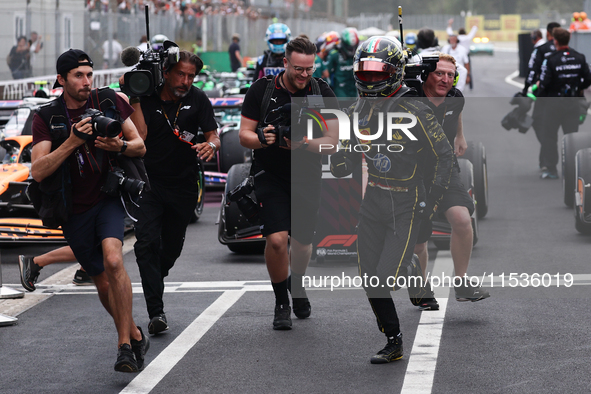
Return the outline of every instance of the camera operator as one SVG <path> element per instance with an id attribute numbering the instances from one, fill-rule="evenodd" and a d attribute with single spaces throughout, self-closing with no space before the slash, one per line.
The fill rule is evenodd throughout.
<path id="1" fill-rule="evenodd" d="M 423 85 L 423 94 L 428 100 L 424 102 L 432 109 L 448 140 L 453 142 L 456 156 L 461 156 L 466 152 L 467 144 L 463 133 L 462 118 L 462 112 L 464 105 L 464 95 L 453 85 L 458 73 L 455 59 L 452 55 L 440 53 L 436 70 L 428 74 Z M 458 166 L 456 162 L 452 169 L 449 187 L 443 194 L 439 207 L 444 213 L 452 228 L 450 248 L 455 270 L 455 275 L 463 277 L 467 272 L 473 245 L 473 231 L 471 221 L 471 215 L 475 209 L 473 201 L 460 179 Z M 422 271 L 426 273 L 428 259 L 427 244 L 432 232 L 432 221 L 423 220 L 421 224 L 414 251 L 418 255 Z M 475 287 L 468 283 L 455 288 L 457 301 L 476 301 L 489 297 L 489 293 L 480 287 Z M 439 306 L 433 295 L 422 299 L 418 306 L 423 310 L 438 310 Z M 426 184 L 431 183 L 432 171 L 426 171 Z M 426 166 L 428 170 L 432 168 L 432 164 Z"/>
<path id="2" fill-rule="evenodd" d="M 172 65 L 167 57 L 163 65 L 163 85 L 149 96 L 129 99 L 135 111 L 131 118 L 138 128 L 140 135 L 145 141 L 147 151 L 144 160 L 150 183 L 151 189 L 141 195 L 135 228 L 136 240 L 134 248 L 141 276 L 144 295 L 150 320 L 148 330 L 150 334 L 157 334 L 168 329 L 163 300 L 165 278 L 181 253 L 187 227 L 197 204 L 198 196 L 198 158 L 208 161 L 214 158 L 220 144 L 212 106 L 204 92 L 192 85 L 194 78 L 202 69 L 203 63 L 199 57 L 187 51 L 180 51 L 178 63 Z M 204 131 L 206 142 L 193 144 L 193 137 L 198 134 L 199 128 Z"/>
<path id="3" fill-rule="evenodd" d="M 271 111 L 282 107 L 294 98 L 320 94 L 325 98 L 333 98 L 334 94 L 326 82 L 319 78 L 312 79 L 316 50 L 316 46 L 305 37 L 297 37 L 287 44 L 283 65 L 286 69 L 278 75 L 261 78 L 250 87 L 244 100 L 240 133 L 240 144 L 255 151 L 251 174 L 257 174 L 264 169 L 264 174 L 254 177 L 256 198 L 261 206 L 260 216 L 262 233 L 266 238 L 265 258 L 276 300 L 273 328 L 279 330 L 291 329 L 291 311 L 287 288 L 291 285 L 294 313 L 299 318 L 307 318 L 311 312 L 311 306 L 302 285 L 302 279 L 311 257 L 312 243 L 320 200 L 321 163 L 320 144 L 331 144 L 336 148 L 338 129 L 337 119 L 327 120 L 327 128 L 319 138 L 297 141 L 284 138 L 285 146 L 279 146 L 274 125 L 267 124 L 267 116 Z M 291 250 L 288 254 L 288 238 L 289 234 Z M 293 160 L 297 160 L 298 165 L 291 166 Z M 291 276 L 288 280 L 290 262 L 291 266 Z"/>
<path id="4" fill-rule="evenodd" d="M 51 103 L 41 108 L 33 119 L 33 141 L 31 175 L 42 185 L 55 179 L 64 187 L 69 185 L 63 180 L 69 178 L 71 189 L 71 213 L 66 221 L 61 223 L 64 235 L 78 261 L 92 278 L 97 288 L 101 303 L 114 319 L 118 335 L 118 355 L 114 370 L 122 372 L 136 372 L 142 368 L 148 343 L 140 328 L 135 325 L 132 316 L 132 296 L 131 283 L 123 264 L 122 249 L 125 211 L 119 198 L 107 196 L 101 189 L 107 179 L 110 164 L 107 152 L 120 152 L 131 157 L 143 155 L 146 149 L 132 121 L 123 121 L 121 128 L 125 139 L 97 136 L 90 117 L 75 121 L 92 106 L 99 105 L 93 99 L 95 91 L 91 91 L 93 79 L 93 63 L 89 56 L 81 50 L 71 49 L 61 54 L 57 61 L 57 81 L 54 87 L 63 86 L 63 94 Z M 133 110 L 120 96 L 111 91 L 115 99 L 116 108 L 121 119 L 127 119 Z"/>
<path id="5" fill-rule="evenodd" d="M 558 129 L 562 126 L 563 134 L 577 132 L 579 127 L 579 118 L 581 114 L 581 108 L 577 98 L 581 97 L 584 99 L 583 90 L 591 85 L 591 74 L 588 64 L 584 55 L 569 47 L 570 33 L 565 29 L 559 27 L 552 29 L 556 50 L 544 60 L 542 65 L 538 89 L 535 94 L 539 97 L 549 97 L 553 99 L 547 99 L 546 110 L 543 115 L 540 156 L 542 168 L 541 179 L 558 179 L 557 170 L 558 157 L 557 141 Z"/>
<path id="6" fill-rule="evenodd" d="M 379 114 L 404 113 L 415 119 L 414 126 L 408 128 L 414 138 L 400 132 L 391 135 L 399 149 L 383 149 L 384 145 L 392 146 L 385 133 L 373 140 L 354 139 L 344 143 L 364 146 L 363 153 L 368 164 L 368 183 L 359 214 L 357 247 L 360 277 L 379 277 L 379 285 L 363 285 L 377 321 L 379 330 L 387 336 L 387 345 L 370 359 L 372 364 L 390 363 L 403 357 L 402 337 L 398 315 L 390 291 L 395 289 L 389 286 L 390 278 L 398 279 L 408 273 L 408 279 L 419 285 L 408 286 L 412 301 L 416 304 L 428 293 L 417 278 L 420 273 L 418 265 L 413 260 L 413 249 L 421 220 L 430 220 L 436 209 L 438 202 L 448 185 L 452 167 L 453 150 L 430 108 L 412 97 L 417 93 L 403 84 L 404 68 L 407 60 L 399 41 L 392 37 L 377 35 L 360 44 L 354 58 L 354 70 L 359 99 L 349 112 L 351 119 L 359 119 L 359 132 L 364 135 L 376 135 L 382 124 Z M 348 176 L 362 160 L 358 149 L 342 150 L 331 156 L 331 173 L 337 177 Z M 433 164 L 431 184 L 425 183 L 422 163 L 427 156 Z"/>

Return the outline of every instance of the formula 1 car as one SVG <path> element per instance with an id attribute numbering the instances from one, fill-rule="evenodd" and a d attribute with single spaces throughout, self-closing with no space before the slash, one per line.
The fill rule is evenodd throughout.
<path id="1" fill-rule="evenodd" d="M 250 161 L 251 151 L 241 146 L 239 142 L 239 131 L 241 116 L 241 110 L 243 101 L 243 97 L 209 97 L 210 101 L 214 110 L 214 116 L 218 124 L 221 146 L 214 159 L 209 162 L 202 162 L 203 166 L 205 179 L 205 186 L 209 188 L 224 188 L 226 182 L 227 174 L 232 165 Z M 198 136 L 198 142 L 204 142 L 205 138 L 201 129 Z"/>
<path id="2" fill-rule="evenodd" d="M 13 213 L 18 210 L 27 210 L 31 211 L 33 208 L 25 192 L 28 185 L 31 159 L 32 140 L 32 136 L 28 135 L 20 135 L 6 138 L 0 142 L 0 146 L 6 151 L 6 153 L 0 166 L 0 211 L 3 217 Z"/>
<path id="3" fill-rule="evenodd" d="M 591 148 L 586 148 L 578 151 L 575 157 L 575 179 L 574 204 L 575 227 L 578 232 L 587 235 L 591 234 Z"/>
<path id="4" fill-rule="evenodd" d="M 43 226 L 42 222 L 38 217 L 26 193 L 26 189 L 30 182 L 30 175 L 32 140 L 32 135 L 19 135 L 10 137 L 0 141 L 0 145 L 6 152 L 0 168 L 0 216 L 0 243 L 65 243 L 61 229 L 50 229 Z"/>
<path id="5" fill-rule="evenodd" d="M 227 193 L 233 190 L 238 186 L 249 176 L 251 163 L 243 163 L 232 166 L 229 171 L 218 218 L 218 239 L 220 243 L 227 245 L 230 250 L 236 253 L 262 253 L 266 242 L 260 231 L 260 225 L 256 222 L 249 222 L 240 209 L 237 202 L 228 203 L 227 198 Z M 251 191 L 245 198 L 250 198 L 256 204 L 256 195 Z"/>
<path id="6" fill-rule="evenodd" d="M 575 199 L 575 191 L 577 180 L 576 173 L 576 155 L 579 150 L 587 148 L 591 148 L 591 133 L 587 132 L 578 132 L 565 135 L 562 140 L 562 169 L 563 189 L 564 203 L 569 207 L 573 207 Z"/>
<path id="7" fill-rule="evenodd" d="M 467 141 L 468 148 L 461 158 L 467 159 L 473 164 L 474 188 L 477 215 L 479 219 L 484 218 L 488 212 L 488 188 L 487 165 L 485 148 L 481 142 L 471 141 Z"/>

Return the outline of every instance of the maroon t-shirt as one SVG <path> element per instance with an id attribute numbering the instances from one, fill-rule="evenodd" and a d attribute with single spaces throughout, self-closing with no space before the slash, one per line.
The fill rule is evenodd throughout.
<path id="1" fill-rule="evenodd" d="M 80 146 L 67 158 L 69 164 L 72 187 L 73 213 L 78 214 L 86 211 L 95 205 L 107 196 L 100 189 L 104 183 L 109 170 L 109 163 L 108 152 L 95 148 L 94 141 L 91 140 Z M 33 145 L 43 141 L 52 141 L 48 125 L 44 123 L 40 116 L 35 114 L 32 125 Z M 121 119 L 126 120 L 134 111 L 132 107 L 118 95 L 116 105 L 120 112 Z M 90 99 L 88 104 L 78 109 L 68 109 L 68 114 L 71 122 L 67 129 L 71 129 L 72 120 L 83 114 L 88 106 L 92 107 Z M 100 167 L 99 171 L 93 169 L 92 162 L 95 162 L 95 169 Z"/>

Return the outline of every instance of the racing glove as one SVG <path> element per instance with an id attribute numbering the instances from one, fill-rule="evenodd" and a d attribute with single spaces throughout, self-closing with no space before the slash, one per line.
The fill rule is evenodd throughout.
<path id="1" fill-rule="evenodd" d="M 433 185 L 425 200 L 420 202 L 419 202 L 418 206 L 417 217 L 423 220 L 432 220 L 434 214 L 436 213 L 438 204 L 446 189 L 444 187 L 437 185 Z"/>
<path id="2" fill-rule="evenodd" d="M 350 175 L 353 171 L 354 166 L 352 161 L 346 156 L 345 152 L 341 151 L 335 153 L 330 156 L 330 170 L 332 175 L 338 178 L 341 178 Z"/>

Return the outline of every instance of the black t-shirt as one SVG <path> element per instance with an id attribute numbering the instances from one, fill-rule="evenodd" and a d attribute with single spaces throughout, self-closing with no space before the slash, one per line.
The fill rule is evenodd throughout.
<path id="1" fill-rule="evenodd" d="M 187 95 L 178 101 L 162 101 L 157 93 L 141 99 L 141 106 L 148 131 L 145 142 L 146 152 L 144 158 L 145 166 L 151 181 L 170 187 L 183 187 L 183 181 L 196 180 L 197 155 L 191 144 L 182 141 L 174 134 L 172 126 L 176 126 L 181 134 L 187 132 L 196 136 L 201 126 L 203 133 L 218 129 L 211 103 L 205 93 L 196 87 L 192 87 Z M 163 110 L 167 114 L 169 122 L 165 117 Z"/>
<path id="2" fill-rule="evenodd" d="M 301 174 L 305 177 L 320 177 L 322 168 L 321 155 L 303 150 L 297 150 L 291 151 L 274 145 L 267 148 L 254 150 L 254 169 L 255 173 L 261 170 L 271 173 L 287 181 L 299 181 L 291 178 L 291 162 L 297 163 L 298 167 L 294 169 L 294 178 Z M 266 78 L 261 78 L 250 87 L 244 99 L 242 110 L 242 116 L 258 122 L 260 117 L 261 104 L 268 82 Z M 293 94 L 282 87 L 279 82 L 282 73 L 269 82 L 275 84 L 266 114 L 291 102 L 291 98 L 303 98 L 312 94 L 311 84 L 306 88 Z M 326 82 L 320 78 L 315 78 L 319 85 L 322 97 L 335 97 L 334 93 Z M 333 100 L 324 100 L 326 108 L 335 108 L 336 99 Z M 270 124 L 275 118 L 271 115 L 265 125 Z M 332 119 L 335 117 L 323 114 L 324 119 Z M 314 138 L 320 137 L 314 128 Z"/>
<path id="3" fill-rule="evenodd" d="M 236 71 L 241 65 L 235 54 L 237 52 L 235 51 L 240 51 L 240 47 L 238 43 L 234 42 L 232 42 L 229 47 L 229 54 L 231 65 L 231 67 L 232 71 Z"/>
<path id="4" fill-rule="evenodd" d="M 459 121 L 459 117 L 463 109 L 465 103 L 465 99 L 461 91 L 453 87 L 447 94 L 444 102 L 437 106 L 427 99 L 423 99 L 426 104 L 432 109 L 448 140 L 452 146 L 453 146 L 457 131 Z"/>

